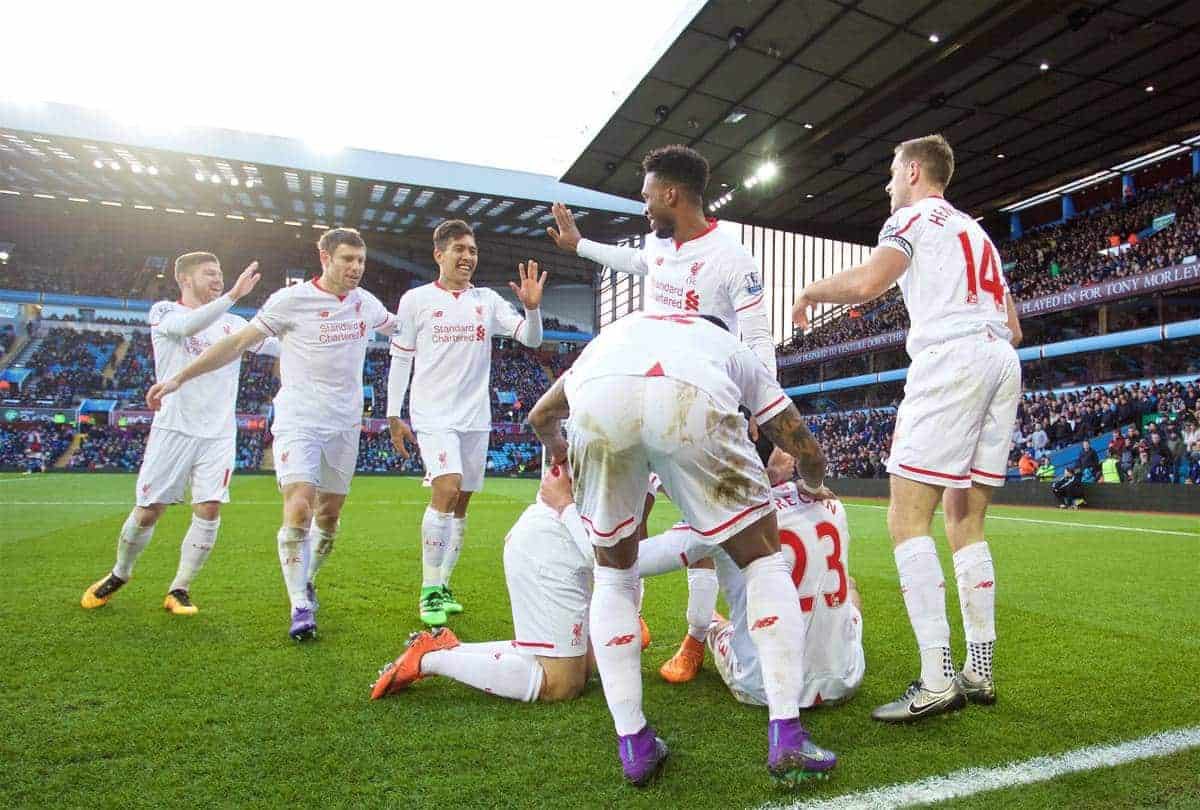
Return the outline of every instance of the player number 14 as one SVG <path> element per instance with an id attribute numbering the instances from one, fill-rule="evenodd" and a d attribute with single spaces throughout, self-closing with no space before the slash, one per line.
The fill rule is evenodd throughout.
<path id="1" fill-rule="evenodd" d="M 999 272 L 1000 262 L 990 241 L 985 240 L 983 253 L 977 276 L 975 259 L 968 234 L 964 231 L 957 234 L 964 254 L 968 289 L 967 304 L 977 304 L 979 289 L 991 295 L 998 309 L 1004 309 L 1004 291 Z"/>

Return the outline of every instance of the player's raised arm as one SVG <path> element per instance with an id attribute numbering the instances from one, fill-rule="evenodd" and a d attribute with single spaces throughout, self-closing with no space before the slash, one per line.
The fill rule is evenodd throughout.
<path id="1" fill-rule="evenodd" d="M 802 290 L 795 300 L 792 312 L 793 322 L 803 329 L 808 328 L 810 308 L 820 303 L 855 305 L 870 301 L 888 290 L 904 273 L 910 262 L 910 258 L 906 253 L 883 244 L 875 249 L 864 263 L 813 283 Z"/>
<path id="2" fill-rule="evenodd" d="M 228 291 L 207 304 L 187 311 L 171 308 L 163 312 L 151 311 L 150 326 L 159 333 L 175 338 L 189 337 L 202 331 L 214 323 L 239 300 L 254 289 L 261 277 L 258 271 L 258 261 L 249 264 Z"/>
<path id="3" fill-rule="evenodd" d="M 563 435 L 562 423 L 569 415 L 569 405 L 565 393 L 565 375 L 560 377 L 530 410 L 527 420 L 547 451 L 552 463 L 559 464 L 565 463 L 567 454 L 567 444 Z"/>
<path id="4" fill-rule="evenodd" d="M 163 397 L 178 390 L 181 385 L 191 379 L 222 367 L 240 358 L 243 353 L 263 341 L 266 336 L 255 324 L 249 324 L 240 331 L 222 339 L 212 345 L 191 363 L 173 377 L 157 383 L 148 390 L 146 397 L 147 405 L 152 410 L 158 410 L 161 406 Z"/>
<path id="5" fill-rule="evenodd" d="M 518 319 L 506 304 L 498 302 L 495 311 L 501 332 L 506 332 L 524 345 L 533 348 L 539 347 L 543 339 L 543 329 L 540 305 L 547 276 L 546 272 L 539 273 L 539 264 L 531 258 L 527 264 L 523 263 L 518 264 L 519 285 L 509 281 L 509 287 L 524 306 L 524 316 Z"/>
<path id="6" fill-rule="evenodd" d="M 555 202 L 551 205 L 557 227 L 547 227 L 547 233 L 557 247 L 565 252 L 572 253 L 619 271 L 643 275 L 649 271 L 642 251 L 628 247 L 602 244 L 582 238 L 572 212 L 563 203 Z"/>

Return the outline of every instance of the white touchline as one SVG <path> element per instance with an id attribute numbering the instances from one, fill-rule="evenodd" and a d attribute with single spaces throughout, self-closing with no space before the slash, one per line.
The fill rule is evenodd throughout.
<path id="1" fill-rule="evenodd" d="M 1136 527 L 1085 523 L 1068 521 L 1045 520 L 987 514 L 986 520 L 999 520 L 1059 526 L 1068 526 L 1086 528 L 1159 534 L 1200 538 L 1200 533 L 1183 531 L 1155 529 Z M 846 506 L 853 507 L 885 510 L 889 507 L 873 504 L 845 503 Z"/>
<path id="2" fill-rule="evenodd" d="M 878 788 L 819 801 L 763 805 L 761 810 L 851 810 L 858 808 L 885 810 L 924 805 L 996 790 L 1047 781 L 1067 774 L 1112 767 L 1145 759 L 1161 757 L 1200 747 L 1200 726 L 1167 731 L 1123 743 L 1092 746 L 990 768 L 969 768 L 908 783 Z"/>

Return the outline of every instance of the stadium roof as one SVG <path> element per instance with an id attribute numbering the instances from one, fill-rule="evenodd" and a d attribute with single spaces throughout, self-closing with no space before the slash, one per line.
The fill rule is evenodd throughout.
<path id="1" fill-rule="evenodd" d="M 1195 52 L 1200 3 L 1195 0 L 1102 0 L 1066 3 L 1035 0 L 780 0 L 775 2 L 713 0 L 693 19 L 562 178 L 565 182 L 632 197 L 640 193 L 639 159 L 651 148 L 682 141 L 702 150 L 714 167 L 710 198 L 733 192 L 721 218 L 856 241 L 871 241 L 889 211 L 883 189 L 895 142 L 933 132 L 944 132 L 956 150 L 958 166 L 949 194 L 959 207 L 978 216 L 1196 134 L 1200 118 L 1200 61 Z M 778 179 L 746 189 L 745 182 L 768 160 L 779 165 Z"/>

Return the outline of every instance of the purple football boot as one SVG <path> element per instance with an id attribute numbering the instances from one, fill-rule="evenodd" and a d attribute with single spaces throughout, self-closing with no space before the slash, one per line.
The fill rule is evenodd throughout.
<path id="1" fill-rule="evenodd" d="M 289 634 L 291 638 L 297 641 L 311 640 L 316 637 L 316 626 L 315 617 L 312 609 L 307 607 L 294 609 Z"/>
<path id="2" fill-rule="evenodd" d="M 618 751 L 625 777 L 634 786 L 643 787 L 650 783 L 660 771 L 668 753 L 667 745 L 663 740 L 657 737 L 654 729 L 647 724 L 642 730 L 634 734 L 618 736 Z"/>
<path id="3" fill-rule="evenodd" d="M 771 720 L 768 727 L 769 743 L 768 770 L 775 780 L 786 785 L 793 786 L 804 780 L 813 778 L 824 779 L 837 763 L 836 755 L 814 744 L 798 718 L 780 720 Z"/>

